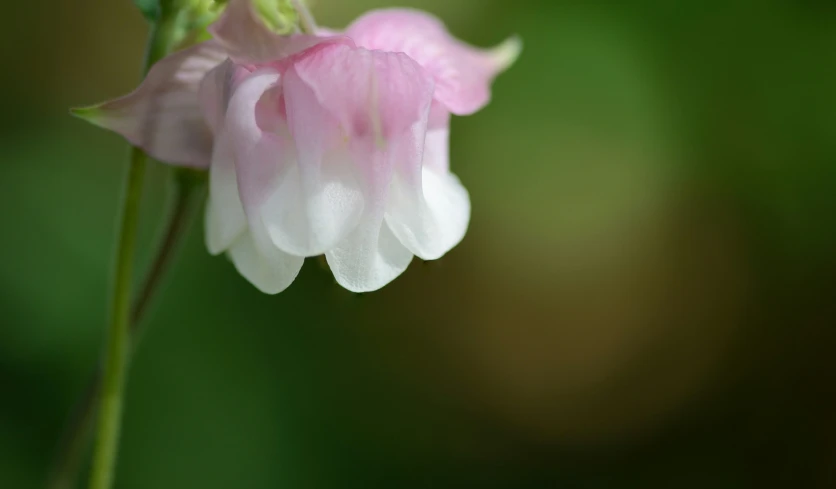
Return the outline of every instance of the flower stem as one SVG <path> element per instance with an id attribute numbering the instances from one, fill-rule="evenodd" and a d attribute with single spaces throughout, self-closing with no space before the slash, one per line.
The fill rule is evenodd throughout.
<path id="1" fill-rule="evenodd" d="M 99 396 L 98 421 L 92 468 L 89 485 L 89 489 L 110 489 L 113 484 L 119 440 L 129 349 L 129 338 L 131 286 L 141 196 L 147 156 L 140 148 L 132 147 L 130 151 L 128 173 L 119 222 L 117 249 L 111 293 L 111 309 L 103 362 L 101 392 Z M 167 54 L 170 49 L 175 33 L 172 23 L 162 20 L 152 26 L 143 72 L 147 72 L 153 64 Z"/>
<path id="2" fill-rule="evenodd" d="M 132 308 L 129 330 L 129 353 L 133 353 L 137 348 L 144 324 L 142 320 L 170 264 L 175 256 L 181 239 L 185 234 L 194 212 L 201 202 L 200 196 L 205 185 L 192 174 L 193 170 L 176 170 L 177 179 L 173 188 L 173 205 L 153 262 Z M 83 457 L 88 449 L 94 423 L 96 403 L 102 388 L 102 371 L 100 366 L 92 375 L 83 394 L 75 406 L 59 446 L 50 479 L 47 485 L 47 489 L 70 489 L 74 487 Z"/>
<path id="3" fill-rule="evenodd" d="M 98 428 L 89 489 L 110 489 L 113 481 L 121 420 L 128 351 L 129 315 L 133 263 L 139 213 L 139 206 L 147 157 L 143 151 L 132 147 L 122 212 L 112 290 L 112 298 L 110 324 L 105 349 L 102 389 L 100 399 Z"/>
<path id="4" fill-rule="evenodd" d="M 144 284 L 135 300 L 130 325 L 130 340 L 131 353 L 136 349 L 144 329 L 142 319 L 156 293 L 163 278 L 171 262 L 175 256 L 181 239 L 186 233 L 191 218 L 195 210 L 199 206 L 205 185 L 206 173 L 201 171 L 186 169 L 175 169 L 174 203 L 162 238 L 158 246 L 154 260 L 149 271 L 146 276 Z"/>

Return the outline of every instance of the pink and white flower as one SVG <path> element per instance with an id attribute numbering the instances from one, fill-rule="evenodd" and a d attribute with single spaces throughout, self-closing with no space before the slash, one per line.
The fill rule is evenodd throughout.
<path id="1" fill-rule="evenodd" d="M 324 254 L 337 281 L 347 289 L 359 292 L 377 290 L 401 274 L 415 255 L 426 260 L 438 259 L 463 239 L 471 213 L 468 193 L 449 168 L 449 114 L 468 115 L 488 104 L 492 79 L 511 64 L 520 50 L 515 38 L 492 50 L 479 50 L 452 38 L 440 21 L 425 13 L 409 10 L 384 10 L 367 13 L 339 34 L 277 36 L 261 23 L 248 0 L 231 0 L 222 17 L 210 29 L 215 39 L 170 55 L 155 65 L 139 88 L 129 95 L 85 111 L 84 118 L 119 133 L 157 159 L 176 165 L 210 168 L 210 193 L 206 219 L 206 243 L 211 254 L 227 253 L 241 273 L 263 292 L 278 293 L 291 284 L 306 257 Z"/>

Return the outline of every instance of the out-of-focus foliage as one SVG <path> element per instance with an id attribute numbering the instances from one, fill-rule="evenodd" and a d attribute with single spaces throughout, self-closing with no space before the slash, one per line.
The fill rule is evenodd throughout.
<path id="1" fill-rule="evenodd" d="M 690 488 L 833 487 L 836 482 L 836 360 L 836 5 L 812 0 L 631 0 L 609 4 L 544 0 L 410 0 L 402 4 L 435 12 L 462 38 L 487 47 L 516 32 L 526 41 L 522 58 L 496 82 L 493 104 L 475 116 L 453 120 L 452 166 L 471 192 L 474 211 L 470 232 L 463 243 L 440 262 L 418 263 L 381 292 L 356 296 L 337 287 L 317 259 L 309 259 L 295 285 L 279 296 L 260 295 L 224 259 L 207 256 L 198 219 L 148 321 L 150 327 L 132 367 L 118 479 L 119 489 L 198 487 L 204 489 L 255 488 Z M 18 2 L 13 21 L 1 33 L 3 45 L 0 192 L 0 387 L 0 488 L 40 488 L 64 419 L 97 360 L 106 312 L 107 279 L 125 148 L 120 139 L 67 117 L 66 109 L 125 93 L 136 85 L 147 23 L 128 1 L 60 0 L 49 4 Z M 141 263 L 146 264 L 165 205 L 168 172 L 158 165 L 149 172 L 143 220 Z M 339 26 L 383 1 L 317 0 L 313 10 L 322 25 Z"/>
<path id="2" fill-rule="evenodd" d="M 134 4 L 147 19 L 152 22 L 157 19 L 160 11 L 161 4 L 160 0 L 134 0 Z"/>

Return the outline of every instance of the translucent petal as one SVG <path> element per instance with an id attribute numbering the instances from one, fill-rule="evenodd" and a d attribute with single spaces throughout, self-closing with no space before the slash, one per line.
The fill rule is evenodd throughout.
<path id="1" fill-rule="evenodd" d="M 203 77 L 226 58 L 226 54 L 216 42 L 209 41 L 167 56 L 154 65 L 145 79 L 135 91 L 123 97 L 92 107 L 74 110 L 75 114 L 99 126 L 117 132 L 158 160 L 173 164 L 196 167 L 205 167 L 209 165 L 212 146 L 212 136 L 199 104 L 198 90 Z"/>
<path id="2" fill-rule="evenodd" d="M 412 259 L 413 254 L 403 246 L 381 219 L 373 215 L 360 223 L 360 224 L 350 236 L 336 247 L 326 253 L 326 259 L 338 284 L 353 292 L 368 292 L 380 289 L 396 278 L 405 271 Z"/>
<path id="3" fill-rule="evenodd" d="M 493 49 L 479 49 L 462 42 L 450 35 L 441 21 L 427 13 L 406 9 L 389 9 L 370 12 L 358 18 L 344 32 L 360 46 L 370 49 L 405 53 L 435 77 L 436 85 L 435 98 L 454 114 L 461 115 L 471 114 L 487 104 L 490 98 L 490 84 L 495 76 L 509 67 L 521 52 L 521 41 L 514 36 Z"/>
<path id="4" fill-rule="evenodd" d="M 283 252 L 275 247 L 263 245 L 253 233 L 243 233 L 235 242 L 229 250 L 229 255 L 237 269 L 243 276 L 261 291 L 268 294 L 276 294 L 284 290 L 294 281 L 302 266 L 304 258 L 291 255 Z"/>
<path id="5" fill-rule="evenodd" d="M 234 159 L 231 146 L 225 133 L 221 133 L 216 140 L 212 163 L 210 167 L 209 197 L 206 209 L 206 242 L 209 252 L 214 255 L 221 253 L 230 247 L 239 236 L 247 230 L 247 222 L 239 194 Z"/>

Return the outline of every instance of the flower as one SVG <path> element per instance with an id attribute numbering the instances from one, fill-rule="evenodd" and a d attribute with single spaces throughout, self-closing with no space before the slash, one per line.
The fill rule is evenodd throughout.
<path id="1" fill-rule="evenodd" d="M 324 254 L 337 282 L 352 292 L 377 290 L 404 272 L 414 255 L 426 260 L 438 259 L 463 239 L 471 213 L 468 193 L 449 169 L 449 114 L 470 115 L 489 101 L 491 80 L 513 62 L 520 49 L 516 38 L 490 50 L 475 49 L 453 38 L 438 19 L 414 10 L 378 10 L 363 15 L 341 33 L 322 30 L 315 35 L 278 36 L 261 22 L 249 0 L 231 0 L 222 17 L 209 29 L 214 39 L 170 55 L 156 64 L 137 91 L 79 114 L 96 124 L 119 133 L 157 159 L 176 165 L 210 168 L 210 191 L 206 217 L 206 243 L 211 254 L 228 253 L 239 272 L 263 292 L 278 293 L 291 284 L 306 257 Z"/>

